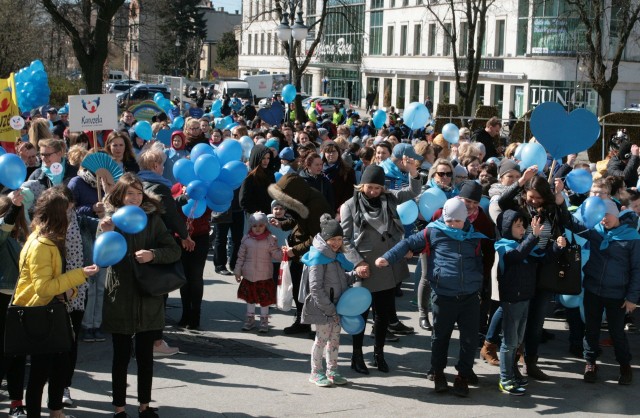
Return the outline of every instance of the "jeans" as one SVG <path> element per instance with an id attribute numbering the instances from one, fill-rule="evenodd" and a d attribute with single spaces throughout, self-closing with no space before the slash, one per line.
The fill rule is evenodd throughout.
<path id="1" fill-rule="evenodd" d="M 565 308 L 566 316 L 567 323 L 569 327 L 569 341 L 570 347 L 582 347 L 585 333 L 585 326 L 580 314 L 580 308 Z"/>
<path id="2" fill-rule="evenodd" d="M 417 299 L 419 314 L 420 318 L 428 318 L 428 313 L 431 308 L 430 297 L 431 291 L 430 284 L 427 278 L 427 264 L 428 262 L 426 253 L 420 255 L 420 262 L 417 266 L 415 272 L 418 283 L 417 287 Z"/>
<path id="3" fill-rule="evenodd" d="M 514 380 L 514 367 L 517 360 L 516 353 L 518 348 L 523 341 L 526 327 L 529 308 L 529 301 L 514 302 L 501 302 L 503 338 L 499 353 L 500 363 L 500 375 L 501 381 L 506 382 Z"/>
<path id="4" fill-rule="evenodd" d="M 529 311 L 525 333 L 525 338 L 524 342 L 525 348 L 525 356 L 528 358 L 534 359 L 538 357 L 538 350 L 542 334 L 548 303 L 552 298 L 552 293 L 538 289 L 533 299 L 530 300 Z"/>
<path id="5" fill-rule="evenodd" d="M 375 314 L 374 323 L 375 331 L 374 335 L 375 343 L 375 348 L 379 350 L 383 349 L 390 319 L 394 312 L 395 300 L 395 288 L 374 292 L 372 292 L 372 309 Z M 363 341 L 365 332 L 364 329 L 361 333 L 353 336 L 353 349 L 354 353 L 358 352 L 362 352 Z M 368 308 L 362 315 L 366 323 L 369 313 Z"/>
<path id="6" fill-rule="evenodd" d="M 614 299 L 601 297 L 585 290 L 584 295 L 585 332 L 584 345 L 584 358 L 589 363 L 594 364 L 600 353 L 599 338 L 600 340 L 600 328 L 603 312 L 606 310 L 609 334 L 613 341 L 614 351 L 616 359 L 620 365 L 629 365 L 631 361 L 631 355 L 628 340 L 624 330 L 624 324 L 625 310 L 621 307 L 624 303 L 624 299 Z"/>
<path id="7" fill-rule="evenodd" d="M 207 234 L 203 235 L 192 237 L 195 243 L 195 247 L 193 251 L 188 251 L 182 250 L 182 256 L 181 260 L 187 281 L 185 285 L 180 288 L 180 292 L 183 311 L 183 318 L 195 317 L 199 318 L 203 294 L 203 274 L 208 252 L 209 244 L 209 238 Z"/>
<path id="8" fill-rule="evenodd" d="M 112 374 L 112 384 L 113 400 L 112 404 L 117 407 L 124 407 L 126 403 L 127 375 L 128 365 L 131 358 L 133 344 L 135 338 L 135 354 L 138 371 L 137 375 L 138 387 L 138 402 L 141 404 L 148 404 L 151 400 L 151 394 L 153 374 L 153 346 L 156 334 L 156 331 L 145 331 L 134 335 L 118 334 L 112 334 L 113 351 Z"/>
<path id="9" fill-rule="evenodd" d="M 457 323 L 460 335 L 460 346 L 459 357 L 456 368 L 461 376 L 467 377 L 471 375 L 477 348 L 477 343 L 479 323 L 479 313 L 480 301 L 478 293 L 459 296 L 443 296 L 432 292 L 431 298 L 433 317 L 433 330 L 431 340 L 432 355 L 431 360 L 431 371 L 440 372 L 446 369 L 449 344 L 455 323 Z"/>
<path id="10" fill-rule="evenodd" d="M 214 266 L 220 268 L 225 267 L 229 261 L 229 267 L 233 272 L 237 260 L 237 256 L 243 235 L 244 221 L 244 211 L 232 212 L 232 223 L 220 223 L 214 224 L 214 228 L 215 236 L 213 245 L 214 253 Z M 229 231 L 232 239 L 228 240 Z M 228 242 L 231 251 L 226 247 Z"/>
<path id="11" fill-rule="evenodd" d="M 490 322 L 487 332 L 485 340 L 491 343 L 496 344 L 500 344 L 500 333 L 502 332 L 503 324 L 503 309 L 501 304 L 496 310 L 493 315 Z"/>
<path id="12" fill-rule="evenodd" d="M 85 312 L 82 322 L 82 328 L 89 329 L 96 329 L 100 328 L 102 321 L 102 314 L 103 306 L 106 275 L 107 269 L 101 269 L 98 273 L 88 279 L 88 285 Z"/>

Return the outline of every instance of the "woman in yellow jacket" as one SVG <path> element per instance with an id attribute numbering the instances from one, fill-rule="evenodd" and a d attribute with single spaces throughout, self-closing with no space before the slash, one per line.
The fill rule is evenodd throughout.
<path id="1" fill-rule="evenodd" d="M 35 205 L 33 220 L 34 231 L 27 240 L 20 255 L 20 272 L 13 303 L 19 306 L 43 306 L 48 304 L 57 296 L 61 296 L 70 289 L 74 289 L 86 281 L 87 277 L 95 274 L 100 269 L 95 265 L 76 269 L 63 273 L 64 264 L 63 260 L 66 232 L 68 226 L 67 211 L 70 201 L 57 189 L 48 189 L 42 193 Z M 41 418 L 41 410 L 42 394 L 45 383 L 49 382 L 49 396 L 48 407 L 52 418 L 64 418 L 62 400 L 64 385 L 63 379 L 70 360 L 69 353 L 54 353 L 52 354 L 32 355 L 29 379 L 26 393 L 27 413 L 28 417 Z"/>

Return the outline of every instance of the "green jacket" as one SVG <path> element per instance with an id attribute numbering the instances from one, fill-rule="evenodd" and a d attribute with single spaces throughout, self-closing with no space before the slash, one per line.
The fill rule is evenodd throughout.
<path id="1" fill-rule="evenodd" d="M 4 218 L 0 218 L 0 289 L 14 291 L 19 274 L 18 269 L 18 262 L 21 249 L 21 245 L 14 239 L 10 235 L 14 226 L 5 223 Z"/>
<path id="2" fill-rule="evenodd" d="M 154 212 L 148 214 L 148 220 L 146 228 L 138 234 L 127 234 L 117 230 L 126 238 L 128 245 L 127 253 L 123 259 L 115 265 L 108 268 L 104 298 L 103 319 L 103 328 L 106 332 L 131 335 L 138 332 L 162 329 L 165 325 L 164 302 L 163 296 L 149 296 L 140 294 L 136 284 L 132 264 L 132 254 L 141 249 L 153 250 L 155 257 L 152 263 L 157 264 L 168 264 L 178 261 L 181 256 L 181 249 L 169 233 L 160 216 Z"/>

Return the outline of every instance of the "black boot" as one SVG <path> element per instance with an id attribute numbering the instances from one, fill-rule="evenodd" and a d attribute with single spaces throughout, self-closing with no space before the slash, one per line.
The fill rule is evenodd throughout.
<path id="1" fill-rule="evenodd" d="M 307 333 L 311 332 L 311 326 L 307 324 L 301 324 L 300 319 L 301 321 L 301 313 L 296 311 L 296 316 L 294 322 L 291 326 L 284 328 L 284 334 L 290 335 L 294 334 Z"/>
<path id="2" fill-rule="evenodd" d="M 351 361 L 351 369 L 358 373 L 369 375 L 369 371 L 364 361 L 362 350 L 354 350 Z"/>
<path id="3" fill-rule="evenodd" d="M 189 320 L 187 325 L 186 328 L 192 330 L 198 330 L 200 327 L 200 310 L 191 310 Z"/>
<path id="4" fill-rule="evenodd" d="M 378 370 L 382 372 L 387 373 L 389 372 L 389 367 L 384 358 L 384 353 L 382 349 L 380 348 L 374 347 L 374 354 L 373 359 L 372 366 L 377 367 Z"/>
<path id="5" fill-rule="evenodd" d="M 186 327 L 190 322 L 190 313 L 188 309 L 184 309 L 183 307 L 183 312 L 180 320 L 178 321 L 177 326 L 180 327 Z"/>

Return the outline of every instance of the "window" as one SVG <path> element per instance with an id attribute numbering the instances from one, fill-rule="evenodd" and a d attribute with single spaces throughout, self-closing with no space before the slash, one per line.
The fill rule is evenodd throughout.
<path id="1" fill-rule="evenodd" d="M 316 21 L 316 0 L 307 0 L 306 3 L 306 25 L 311 28 L 315 23 Z M 314 30 L 315 29 L 310 29 L 310 32 Z"/>
<path id="2" fill-rule="evenodd" d="M 409 3 L 409 1 L 407 0 L 402 0 L 402 3 L 403 7 L 407 7 Z"/>
<path id="3" fill-rule="evenodd" d="M 394 42 L 394 29 L 393 25 L 388 27 L 387 40 L 387 56 L 391 56 L 393 54 Z"/>
<path id="4" fill-rule="evenodd" d="M 384 6 L 384 0 L 371 0 L 371 9 L 376 9 L 383 8 Z"/>
<path id="5" fill-rule="evenodd" d="M 258 55 L 258 34 L 254 34 L 254 55 Z"/>
<path id="6" fill-rule="evenodd" d="M 492 105 L 497 107 L 498 111 L 498 115 L 502 115 L 503 107 L 503 101 L 504 87 L 505 86 L 496 84 L 497 85 L 493 85 L 494 92 L 493 99 L 493 103 Z"/>
<path id="7" fill-rule="evenodd" d="M 436 24 L 429 24 L 429 28 L 428 47 L 428 55 L 431 56 L 435 55 L 436 45 Z"/>
<path id="8" fill-rule="evenodd" d="M 427 80 L 426 82 L 425 89 L 426 91 L 425 98 L 428 97 L 432 99 L 433 101 L 434 96 L 435 86 L 435 82 L 431 80 Z"/>
<path id="9" fill-rule="evenodd" d="M 409 102 L 411 103 L 420 101 L 419 99 L 419 95 L 420 81 L 418 80 L 410 80 L 410 87 Z"/>
<path id="10" fill-rule="evenodd" d="M 247 54 L 250 55 L 251 55 L 252 51 L 252 34 L 249 34 L 248 37 L 248 47 Z"/>
<path id="11" fill-rule="evenodd" d="M 260 55 L 264 55 L 265 51 L 264 44 L 264 33 L 261 33 L 260 36 Z"/>
<path id="12" fill-rule="evenodd" d="M 458 54 L 460 57 L 464 57 L 467 55 L 468 43 L 468 22 L 461 22 L 460 26 L 459 43 L 459 49 Z"/>
<path id="13" fill-rule="evenodd" d="M 267 55 L 271 55 L 271 51 L 272 37 L 271 33 L 268 33 L 267 36 Z"/>
<path id="14" fill-rule="evenodd" d="M 404 108 L 405 99 L 406 95 L 406 80 L 400 78 L 397 82 L 397 91 L 396 104 L 396 108 Z"/>
<path id="15" fill-rule="evenodd" d="M 375 12 L 370 12 L 370 28 L 369 51 L 369 55 L 382 55 L 382 33 L 383 29 L 382 25 L 383 19 L 383 11 L 379 11 Z"/>
<path id="16" fill-rule="evenodd" d="M 390 0 L 390 8 L 394 8 L 395 6 L 395 0 Z"/>
<path id="17" fill-rule="evenodd" d="M 446 104 L 450 103 L 450 82 L 441 82 L 440 85 L 440 103 L 444 103 Z"/>
<path id="18" fill-rule="evenodd" d="M 443 56 L 450 56 L 452 52 L 451 49 L 452 37 L 451 39 L 452 24 L 450 23 L 445 23 L 444 26 L 443 52 Z"/>
<path id="19" fill-rule="evenodd" d="M 401 27 L 400 42 L 400 55 L 403 56 L 407 55 L 407 36 L 408 26 L 406 25 L 402 25 Z"/>
<path id="20" fill-rule="evenodd" d="M 420 24 L 416 24 L 418 25 L 414 25 L 413 50 L 413 55 L 418 57 L 421 53 L 421 49 L 422 25 Z"/>
<path id="21" fill-rule="evenodd" d="M 505 20 L 496 20 L 496 29 L 495 33 L 496 33 L 495 47 L 494 56 L 499 57 L 504 56 L 505 50 Z"/>
<path id="22" fill-rule="evenodd" d="M 253 1 L 251 0 L 249 2 L 249 10 L 248 17 L 251 19 L 253 16 Z"/>
<path id="23" fill-rule="evenodd" d="M 518 9 L 518 25 L 517 30 L 516 51 L 516 55 L 521 56 L 525 55 L 527 52 L 527 41 L 529 21 L 529 0 L 519 0 Z"/>

